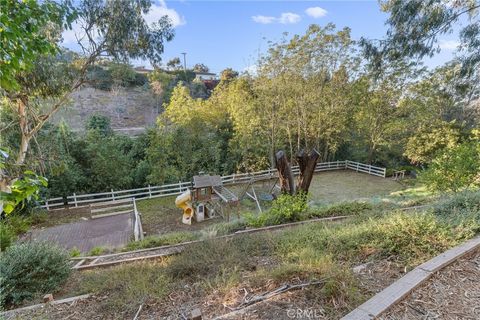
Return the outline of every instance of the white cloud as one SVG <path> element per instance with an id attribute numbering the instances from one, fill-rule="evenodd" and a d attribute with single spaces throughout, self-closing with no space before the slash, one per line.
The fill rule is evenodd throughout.
<path id="1" fill-rule="evenodd" d="M 266 16 L 261 15 L 253 16 L 252 15 L 252 20 L 257 23 L 264 24 L 280 23 L 283 24 L 293 24 L 298 23 L 301 19 L 300 15 L 294 13 L 288 12 L 280 14 L 280 17 Z"/>
<path id="2" fill-rule="evenodd" d="M 460 44 L 458 41 L 454 40 L 439 39 L 439 45 L 441 49 L 446 50 L 453 50 L 457 49 Z"/>
<path id="3" fill-rule="evenodd" d="M 167 15 L 170 19 L 172 23 L 173 27 L 177 27 L 186 23 L 184 17 L 180 16 L 175 10 L 167 7 L 165 1 L 161 0 L 156 4 L 152 4 L 150 10 L 144 17 L 145 21 L 150 25 L 159 20 L 163 16 Z M 62 34 L 63 39 L 62 44 L 66 45 L 78 43 L 77 38 L 81 40 L 83 39 L 85 35 L 82 28 L 82 21 L 75 21 L 72 25 L 72 30 L 65 30 Z"/>
<path id="4" fill-rule="evenodd" d="M 278 19 L 280 23 L 285 24 L 293 24 L 298 23 L 301 19 L 301 17 L 297 14 L 289 12 L 285 13 L 282 13 L 279 19 Z"/>
<path id="5" fill-rule="evenodd" d="M 310 16 L 314 18 L 320 18 L 326 16 L 327 12 L 328 11 L 320 7 L 310 7 L 305 10 L 305 13 Z"/>
<path id="6" fill-rule="evenodd" d="M 258 16 L 252 16 L 252 20 L 257 23 L 264 24 L 270 24 L 275 22 L 277 18 L 270 16 L 256 15 Z"/>
<path id="7" fill-rule="evenodd" d="M 152 4 L 152 5 L 148 13 L 144 17 L 147 23 L 151 24 L 158 21 L 161 17 L 167 15 L 170 19 L 172 23 L 173 27 L 177 27 L 186 23 L 184 17 L 182 17 L 173 9 L 167 7 L 166 2 L 162 0 L 157 4 Z"/>

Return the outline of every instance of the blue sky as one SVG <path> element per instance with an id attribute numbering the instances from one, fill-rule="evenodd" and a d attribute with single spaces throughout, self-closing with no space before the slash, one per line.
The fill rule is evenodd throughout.
<path id="1" fill-rule="evenodd" d="M 211 1 L 188 0 L 178 1 L 170 1 L 156 0 L 147 20 L 154 21 L 164 14 L 169 15 L 175 26 L 176 36 L 172 41 L 165 44 L 166 49 L 163 55 L 164 63 L 174 57 L 181 57 L 182 52 L 187 52 L 187 66 L 192 66 L 196 63 L 204 63 L 214 72 L 218 72 L 228 67 L 242 71 L 254 65 L 259 53 L 264 52 L 267 47 L 267 40 L 279 40 L 284 32 L 291 34 L 302 34 L 313 23 L 323 26 L 332 21 L 339 28 L 348 27 L 352 28 L 352 38 L 357 39 L 363 36 L 370 38 L 383 38 L 387 29 L 385 23 L 387 15 L 381 12 L 377 1 Z M 440 65 L 451 59 L 457 42 L 454 35 L 448 35 L 440 38 L 441 53 L 425 63 L 430 66 Z M 75 48 L 72 42 L 72 30 L 64 38 L 66 47 Z M 149 65 L 145 62 L 133 61 L 134 65 Z"/>

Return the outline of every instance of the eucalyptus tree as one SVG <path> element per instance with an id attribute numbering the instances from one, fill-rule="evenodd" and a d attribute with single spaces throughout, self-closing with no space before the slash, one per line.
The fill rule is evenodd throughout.
<path id="1" fill-rule="evenodd" d="M 42 17 L 37 28 L 28 28 L 35 18 L 25 15 L 14 15 L 17 9 L 11 6 L 7 6 L 6 16 L 22 27 L 17 27 L 19 35 L 2 34 L 8 41 L 11 37 L 22 38 L 42 39 L 40 43 L 33 41 L 33 46 L 25 46 L 26 55 L 31 63 L 31 68 L 17 68 L 11 74 L 19 85 L 2 87 L 2 108 L 9 108 L 15 114 L 13 118 L 21 136 L 16 152 L 15 168 L 21 168 L 24 164 L 31 140 L 58 110 L 67 104 L 71 93 L 86 83 L 89 68 L 101 57 L 107 56 L 114 60 L 125 62 L 131 58 L 148 59 L 153 64 L 159 64 L 164 50 L 164 42 L 173 39 L 174 32 L 168 17 L 164 16 L 151 25 L 144 19 L 151 6 L 151 2 L 147 0 L 83 0 L 73 5 L 67 0 L 67 2 L 46 1 L 36 14 Z M 74 26 L 77 43 L 81 50 L 81 54 L 73 54 L 60 51 L 59 41 L 66 22 L 71 22 L 71 17 L 75 17 Z M 2 175 L 2 187 L 6 185 L 19 174 L 19 170 L 10 170 L 17 173 L 9 176 Z M 55 12 L 54 19 L 50 19 L 52 7 L 56 8 L 54 4 L 58 4 L 58 8 Z M 18 53 L 12 51 L 13 56 Z"/>
<path id="2" fill-rule="evenodd" d="M 433 55 L 440 51 L 439 40 L 442 35 L 452 33 L 459 28 L 460 44 L 459 49 L 464 52 L 462 69 L 465 74 L 474 72 L 480 62 L 480 21 L 479 17 L 480 1 L 476 0 L 384 0 L 380 2 L 383 11 L 389 13 L 387 23 L 389 27 L 386 38 L 381 40 L 374 40 L 362 39 L 361 43 L 364 47 L 366 55 L 368 56 L 376 69 L 381 68 L 383 64 L 405 58 L 417 60 Z"/>

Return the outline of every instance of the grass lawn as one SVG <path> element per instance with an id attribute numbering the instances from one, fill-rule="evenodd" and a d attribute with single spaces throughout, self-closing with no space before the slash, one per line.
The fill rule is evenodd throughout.
<path id="1" fill-rule="evenodd" d="M 349 170 L 322 172 L 315 175 L 312 181 L 310 189 L 311 198 L 316 204 L 321 203 L 328 204 L 332 203 L 376 196 L 380 197 L 388 195 L 393 192 L 397 192 L 405 188 L 399 183 L 392 180 L 355 172 Z M 174 206 L 175 196 L 171 197 L 159 198 L 145 200 L 139 200 L 137 203 L 139 212 L 141 212 L 143 229 L 148 235 L 163 234 L 171 232 L 184 231 L 196 231 L 208 228 L 212 225 L 224 221 L 220 218 L 211 220 L 200 223 L 193 222 L 190 226 L 182 224 L 181 219 L 182 215 L 182 211 Z M 258 197 L 269 192 L 273 186 L 274 180 L 269 181 L 257 182 L 254 186 Z M 246 198 L 240 202 L 239 212 L 257 212 L 256 204 L 248 198 Z M 246 185 L 227 186 L 235 194 L 240 195 L 244 190 Z M 260 201 L 263 210 L 268 209 L 271 204 L 271 201 Z M 230 217 L 235 218 L 235 212 L 232 212 Z"/>
<path id="2" fill-rule="evenodd" d="M 384 178 L 357 172 L 350 170 L 344 170 L 342 171 L 333 171 L 321 172 L 315 175 L 312 181 L 309 191 L 311 195 L 311 199 L 316 202 L 331 203 L 366 198 L 387 196 L 391 193 L 404 189 L 403 185 L 389 178 Z"/>

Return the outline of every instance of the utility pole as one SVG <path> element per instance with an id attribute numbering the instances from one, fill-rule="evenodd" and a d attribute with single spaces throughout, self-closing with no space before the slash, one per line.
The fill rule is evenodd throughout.
<path id="1" fill-rule="evenodd" d="M 186 75 L 186 54 L 188 53 L 184 52 L 180 54 L 184 55 L 183 56 L 184 64 L 184 71 Z"/>

